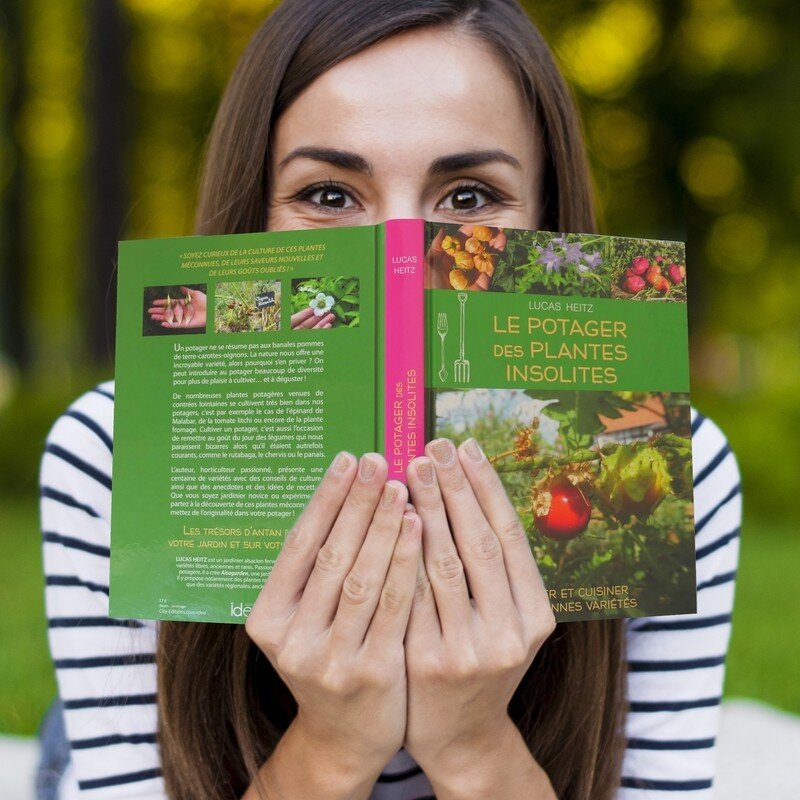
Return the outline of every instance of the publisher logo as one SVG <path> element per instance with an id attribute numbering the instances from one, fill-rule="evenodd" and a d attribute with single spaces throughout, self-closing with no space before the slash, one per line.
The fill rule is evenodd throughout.
<path id="1" fill-rule="evenodd" d="M 231 602 L 230 607 L 230 615 L 235 618 L 246 618 L 249 614 L 252 609 L 252 605 L 245 605 L 242 603 L 235 604 Z"/>

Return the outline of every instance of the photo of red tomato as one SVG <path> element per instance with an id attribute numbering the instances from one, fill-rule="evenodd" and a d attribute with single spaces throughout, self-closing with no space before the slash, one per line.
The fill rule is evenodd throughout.
<path id="1" fill-rule="evenodd" d="M 550 505 L 547 514 L 535 516 L 535 525 L 537 530 L 544 535 L 556 541 L 566 541 L 574 538 L 587 529 L 590 520 L 591 512 L 591 506 L 585 495 L 580 488 L 574 485 L 563 474 L 555 477 L 549 487 Z"/>

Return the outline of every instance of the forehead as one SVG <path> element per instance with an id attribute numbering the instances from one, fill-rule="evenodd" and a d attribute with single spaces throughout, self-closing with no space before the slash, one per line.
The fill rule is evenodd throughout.
<path id="1" fill-rule="evenodd" d="M 533 133 L 528 110 L 509 71 L 488 44 L 449 28 L 421 28 L 397 34 L 348 58 L 326 71 L 304 90 L 279 119 L 275 133 L 276 155 L 306 144 L 348 147 L 378 160 L 411 150 L 417 153 L 500 146 L 516 153 L 521 161 L 532 146 Z"/>

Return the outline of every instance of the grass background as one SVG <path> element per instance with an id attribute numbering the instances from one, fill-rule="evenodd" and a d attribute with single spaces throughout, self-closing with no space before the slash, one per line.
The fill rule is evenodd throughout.
<path id="1" fill-rule="evenodd" d="M 800 539 L 790 523 L 768 523 L 750 516 L 744 523 L 735 601 L 733 631 L 726 675 L 725 696 L 755 698 L 800 715 L 800 683 L 792 666 L 800 663 L 800 640 L 792 626 L 793 609 L 800 592 L 800 570 L 786 567 L 800 562 Z M 6 611 L 0 618 L 0 641 L 14 644 L 0 650 L 0 733 L 32 735 L 57 688 L 47 644 L 37 502 L 32 499 L 5 501 L 0 505 L 0 551 L 2 558 L 0 576 L 0 602 Z"/>

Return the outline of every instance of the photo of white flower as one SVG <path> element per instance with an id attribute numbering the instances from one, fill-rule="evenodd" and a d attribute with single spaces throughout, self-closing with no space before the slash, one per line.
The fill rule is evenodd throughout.
<path id="1" fill-rule="evenodd" d="M 333 296 L 324 294 L 323 292 L 319 292 L 313 299 L 309 301 L 309 307 L 311 307 L 315 316 L 323 316 L 332 307 L 335 301 Z"/>
<path id="2" fill-rule="evenodd" d="M 355 328 L 360 326 L 360 310 L 359 278 L 351 275 L 325 275 L 321 276 L 306 276 L 291 279 L 291 330 L 309 329 L 320 330 L 332 328 Z"/>

